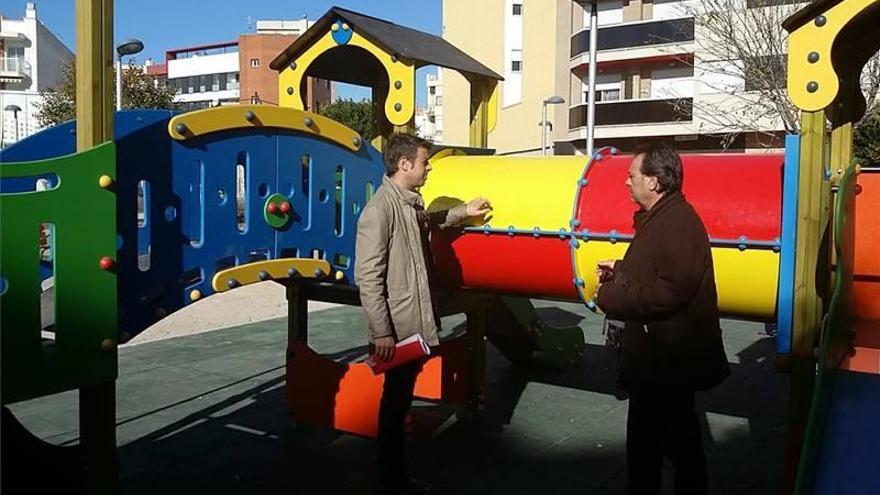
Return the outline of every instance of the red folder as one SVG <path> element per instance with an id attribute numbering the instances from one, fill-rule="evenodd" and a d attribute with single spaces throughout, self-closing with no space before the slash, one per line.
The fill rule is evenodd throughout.
<path id="1" fill-rule="evenodd" d="M 391 360 L 387 362 L 379 360 L 376 356 L 371 355 L 365 362 L 372 370 L 375 375 L 381 374 L 388 370 L 425 357 L 430 354 L 430 347 L 419 334 L 415 334 L 407 338 L 398 342 Z"/>

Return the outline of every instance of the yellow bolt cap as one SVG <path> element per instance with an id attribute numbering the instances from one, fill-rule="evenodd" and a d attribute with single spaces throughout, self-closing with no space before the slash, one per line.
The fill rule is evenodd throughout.
<path id="1" fill-rule="evenodd" d="M 199 300 L 202 296 L 201 292 L 199 290 L 195 289 L 190 292 L 190 297 L 191 301 L 195 301 Z"/>
<path id="2" fill-rule="evenodd" d="M 106 175 L 102 175 L 99 179 L 99 183 L 100 187 L 105 188 L 105 189 L 109 187 L 113 184 L 113 180 L 110 176 L 105 174 Z"/>

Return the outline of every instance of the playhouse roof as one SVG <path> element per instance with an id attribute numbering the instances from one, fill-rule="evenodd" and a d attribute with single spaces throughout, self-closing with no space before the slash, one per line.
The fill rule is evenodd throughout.
<path id="1" fill-rule="evenodd" d="M 331 24 L 339 18 L 353 26 L 363 36 L 390 53 L 414 61 L 417 67 L 435 65 L 459 71 L 466 75 L 472 75 L 499 80 L 504 80 L 501 76 L 440 37 L 380 19 L 334 6 L 325 13 L 320 19 L 273 60 L 269 66 L 276 71 L 283 71 L 290 62 L 297 58 L 330 29 Z"/>

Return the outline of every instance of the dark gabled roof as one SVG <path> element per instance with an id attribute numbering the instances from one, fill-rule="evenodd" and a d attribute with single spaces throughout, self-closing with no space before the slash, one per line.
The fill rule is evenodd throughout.
<path id="1" fill-rule="evenodd" d="M 837 4 L 844 0 L 815 0 L 790 16 L 782 23 L 783 27 L 790 33 L 794 31 L 819 15 L 825 12 Z"/>
<path id="2" fill-rule="evenodd" d="M 293 60 L 304 52 L 320 37 L 324 35 L 332 23 L 341 18 L 352 26 L 363 36 L 391 53 L 414 61 L 417 68 L 426 65 L 435 65 L 455 70 L 464 73 L 503 81 L 501 76 L 440 37 L 392 23 L 387 21 L 334 6 L 329 10 L 312 26 L 271 62 L 270 67 L 277 71 L 283 70 Z"/>

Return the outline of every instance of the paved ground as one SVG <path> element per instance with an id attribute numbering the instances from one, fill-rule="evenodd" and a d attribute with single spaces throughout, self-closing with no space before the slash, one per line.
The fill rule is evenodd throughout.
<path id="1" fill-rule="evenodd" d="M 121 348 L 118 390 L 118 436 L 121 483 L 123 494 L 258 494 L 368 493 L 373 483 L 373 444 L 369 440 L 294 424 L 288 414 L 282 391 L 286 322 L 283 318 Z M 601 345 L 601 321 L 576 304 L 538 303 L 542 316 L 553 324 L 580 324 L 589 343 L 582 369 L 559 373 L 538 360 L 530 367 L 515 367 L 490 346 L 488 354 L 487 401 L 481 415 L 456 414 L 455 407 L 420 404 L 419 411 L 436 419 L 437 429 L 417 432 L 411 442 L 412 470 L 433 483 L 437 494 L 621 494 L 625 482 L 624 445 L 627 402 L 615 398 L 614 360 Z M 772 371 L 772 339 L 763 334 L 761 325 L 725 321 L 725 340 L 734 373 L 722 386 L 700 398 L 714 494 L 768 494 L 779 493 L 787 396 L 786 378 Z M 77 394 L 66 393 L 14 405 L 14 413 L 36 434 L 58 445 L 77 441 Z M 360 308 L 340 307 L 311 314 L 311 342 L 320 352 L 335 353 L 364 344 Z M 464 321 L 458 317 L 443 320 L 447 331 Z"/>

